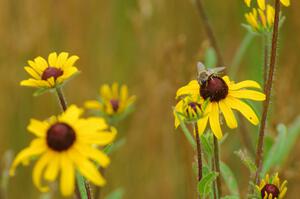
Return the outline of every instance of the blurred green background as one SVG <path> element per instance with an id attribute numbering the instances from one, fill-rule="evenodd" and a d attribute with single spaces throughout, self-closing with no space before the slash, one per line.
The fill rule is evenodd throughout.
<path id="1" fill-rule="evenodd" d="M 66 0 L 62 1 L 52 0 L 0 0 L 0 152 L 1 158 L 8 149 L 16 153 L 29 144 L 32 136 L 27 133 L 26 128 L 30 118 L 44 119 L 61 111 L 55 96 L 49 93 L 33 98 L 33 89 L 18 86 L 19 82 L 28 77 L 23 68 L 28 60 L 38 56 L 46 57 L 52 51 L 64 51 L 78 55 L 81 59 L 76 63 L 82 73 L 66 85 L 65 92 L 68 102 L 83 105 L 84 100 L 96 98 L 100 84 L 116 82 L 128 84 L 131 93 L 137 95 L 136 111 L 119 125 L 119 138 L 126 137 L 127 141 L 123 147 L 112 154 L 112 163 L 106 173 L 108 184 L 103 190 L 103 196 L 120 187 L 125 189 L 124 199 L 133 199 L 141 198 L 150 199 L 179 199 L 196 197 L 196 180 L 192 170 L 193 151 L 180 130 L 174 130 L 172 108 L 176 102 L 174 96 L 177 89 L 195 77 L 195 63 L 202 59 L 209 44 L 193 0 L 169 0 L 84 0 Z M 275 135 L 275 126 L 281 122 L 287 124 L 293 121 L 299 113 L 300 107 L 299 63 L 300 33 L 300 14 L 297 10 L 300 6 L 300 1 L 292 1 L 292 7 L 282 9 L 287 18 L 281 32 L 279 49 L 280 53 L 275 80 L 275 89 L 272 102 L 272 113 L 269 118 L 269 134 Z M 205 0 L 205 6 L 209 15 L 229 71 L 233 56 L 247 31 L 239 25 L 245 22 L 243 15 L 247 9 L 241 0 L 211 1 Z M 241 193 L 245 194 L 247 190 L 248 171 L 233 152 L 245 146 L 239 128 L 230 134 L 222 146 L 221 157 L 233 170 L 238 180 Z M 253 79 L 261 82 L 262 72 L 261 66 L 263 60 L 261 38 L 255 37 L 241 63 L 235 80 Z M 10 179 L 7 193 L 10 199 L 18 199 L 39 198 L 39 193 L 32 183 L 31 176 L 32 166 L 24 168 L 19 166 L 16 177 Z M 300 145 L 299 142 L 284 165 L 280 172 L 289 182 L 287 198 L 296 198 L 300 181 Z M 252 137 L 256 137 L 256 128 L 249 128 Z M 242 126 L 248 128 L 250 124 L 246 122 Z M 6 168 L 2 162 L 1 169 Z M 57 192 L 53 198 L 59 197 Z"/>

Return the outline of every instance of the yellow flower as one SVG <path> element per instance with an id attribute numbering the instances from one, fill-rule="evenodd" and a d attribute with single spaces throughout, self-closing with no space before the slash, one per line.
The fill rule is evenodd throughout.
<path id="1" fill-rule="evenodd" d="M 280 183 L 280 180 L 278 176 L 278 173 L 275 174 L 271 179 L 268 174 L 265 177 L 260 183 L 258 187 L 258 185 L 256 185 L 257 190 L 260 192 L 262 199 L 282 199 L 285 195 L 287 191 L 287 186 L 286 188 L 287 183 L 286 179 L 283 183 Z"/>
<path id="2" fill-rule="evenodd" d="M 260 9 L 265 10 L 265 5 L 266 3 L 265 2 L 267 1 L 263 0 L 257 0 L 257 3 Z M 290 6 L 290 0 L 280 0 L 280 1 L 283 5 L 287 7 Z M 251 3 L 252 0 L 244 0 L 247 6 L 250 7 Z"/>
<path id="3" fill-rule="evenodd" d="M 29 66 L 25 66 L 24 68 L 28 74 L 32 77 L 26 80 L 21 81 L 21 86 L 25 86 L 43 88 L 53 88 L 63 83 L 79 71 L 73 64 L 80 58 L 74 55 L 70 57 L 68 53 L 64 52 L 60 53 L 58 56 L 56 52 L 54 52 L 48 55 L 48 61 L 41 57 L 34 58 L 34 61 L 30 60 L 28 62 Z"/>
<path id="4" fill-rule="evenodd" d="M 84 111 L 72 104 L 65 112 L 58 116 L 52 116 L 49 120 L 42 121 L 31 119 L 30 123 L 26 129 L 37 137 L 31 142 L 30 146 L 21 151 L 16 157 L 12 164 L 10 171 L 10 175 L 14 175 L 16 167 L 20 164 L 27 165 L 33 157 L 38 157 L 37 162 L 33 169 L 33 182 L 40 191 L 45 192 L 49 190 L 48 186 L 41 183 L 42 178 L 50 182 L 54 181 L 60 173 L 60 187 L 61 193 L 65 196 L 69 196 L 74 192 L 75 180 L 75 175 L 77 171 L 87 179 L 96 185 L 101 186 L 105 185 L 105 180 L 98 171 L 97 166 L 107 167 L 110 162 L 108 156 L 95 147 L 109 144 L 114 140 L 116 133 L 115 129 L 110 130 L 105 122 L 102 118 L 88 118 L 84 119 L 79 117 Z"/>
<path id="5" fill-rule="evenodd" d="M 214 75 L 210 77 L 210 78 L 200 86 L 197 80 L 193 80 L 187 85 L 177 90 L 176 98 L 181 97 L 188 95 L 200 95 L 202 101 L 208 100 L 204 113 L 203 117 L 198 120 L 199 134 L 201 135 L 204 131 L 206 127 L 208 122 L 209 122 L 212 131 L 217 138 L 220 139 L 222 138 L 222 131 L 220 125 L 220 112 L 222 112 L 226 122 L 227 126 L 232 129 L 237 127 L 237 122 L 232 109 L 237 110 L 253 124 L 258 125 L 259 121 L 258 117 L 249 105 L 248 105 L 239 99 L 248 99 L 257 101 L 261 101 L 265 100 L 265 94 L 258 91 L 250 90 L 244 88 L 252 88 L 261 89 L 260 85 L 254 81 L 248 80 L 237 83 L 230 81 L 229 77 L 225 76 L 222 78 Z"/>
<path id="6" fill-rule="evenodd" d="M 203 108 L 201 102 L 203 102 L 203 100 L 201 100 L 199 95 L 195 95 L 191 96 L 188 96 L 180 100 L 176 105 L 173 112 L 175 119 L 175 128 L 177 128 L 179 126 L 180 122 L 180 120 L 187 122 L 194 122 L 200 119 L 200 116 L 201 118 L 203 113 L 202 108 Z"/>
<path id="7" fill-rule="evenodd" d="M 101 112 L 110 116 L 124 112 L 129 106 L 133 104 L 136 98 L 135 96 L 128 96 L 128 89 L 126 85 L 122 85 L 120 89 L 118 83 L 114 82 L 111 87 L 109 85 L 105 84 L 101 86 L 99 94 L 100 94 L 100 100 L 90 100 L 85 102 L 85 107 L 88 109 L 100 110 Z"/>
<path id="8" fill-rule="evenodd" d="M 269 5 L 267 5 L 267 7 L 266 11 L 264 11 L 261 9 L 257 9 L 253 8 L 252 12 L 247 13 L 246 12 L 245 17 L 250 26 L 252 27 L 253 31 L 260 32 L 266 32 L 264 31 L 270 32 L 272 31 L 273 23 L 274 25 L 275 12 L 273 7 Z"/>

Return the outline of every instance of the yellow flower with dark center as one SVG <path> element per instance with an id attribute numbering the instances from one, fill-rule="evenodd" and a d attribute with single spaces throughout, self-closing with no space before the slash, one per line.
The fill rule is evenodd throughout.
<path id="1" fill-rule="evenodd" d="M 222 138 L 222 131 L 220 125 L 220 112 L 222 112 L 226 122 L 227 126 L 232 129 L 237 127 L 237 122 L 232 109 L 237 110 L 253 124 L 258 126 L 259 120 L 252 108 L 240 99 L 248 99 L 257 101 L 261 101 L 265 100 L 265 94 L 258 91 L 245 89 L 248 88 L 252 88 L 261 89 L 260 85 L 254 81 L 248 80 L 237 83 L 231 82 L 228 76 L 220 77 L 213 74 L 207 81 L 200 85 L 197 80 L 193 80 L 187 85 L 177 90 L 176 98 L 188 96 L 188 95 L 193 96 L 193 95 L 200 96 L 202 100 L 201 105 L 204 100 L 208 100 L 204 113 L 203 117 L 198 120 L 199 134 L 203 133 L 206 127 L 208 122 L 209 122 L 212 131 L 217 138 L 220 139 Z"/>
<path id="2" fill-rule="evenodd" d="M 35 58 L 33 61 L 31 60 L 28 61 L 29 66 L 25 66 L 24 68 L 31 78 L 21 81 L 21 86 L 25 86 L 43 88 L 53 88 L 57 86 L 62 84 L 71 77 L 79 71 L 73 64 L 80 58 L 74 55 L 70 57 L 68 53 L 64 52 L 60 53 L 58 56 L 56 52 L 54 52 L 48 55 L 48 60 L 43 59 L 45 58 L 39 57 Z"/>
<path id="3" fill-rule="evenodd" d="M 203 113 L 202 106 L 204 104 L 199 104 L 204 100 L 200 100 L 200 96 L 192 95 L 194 96 L 188 96 L 180 100 L 176 105 L 174 109 L 175 125 L 176 129 L 179 125 L 180 123 L 180 119 L 181 121 L 190 122 L 195 122 L 201 118 Z"/>
<path id="4" fill-rule="evenodd" d="M 271 32 L 273 27 L 275 15 L 275 11 L 273 7 L 269 5 L 267 5 L 267 9 L 264 11 L 261 9 L 257 9 L 253 8 L 252 12 L 247 13 L 246 12 L 245 17 L 248 23 L 252 28 L 253 31 L 258 32 Z"/>
<path id="5" fill-rule="evenodd" d="M 258 185 L 256 185 L 258 191 L 260 192 L 262 199 L 282 199 L 285 195 L 287 191 L 287 182 L 286 180 L 281 183 L 280 184 L 280 180 L 278 176 L 278 173 L 275 174 L 275 175 L 270 178 L 268 174 L 265 177 L 260 183 L 258 187 Z"/>
<path id="6" fill-rule="evenodd" d="M 105 114 L 110 115 L 108 116 L 119 114 L 123 112 L 131 105 L 135 102 L 136 97 L 134 96 L 128 96 L 128 88 L 126 85 L 122 85 L 120 89 L 118 83 L 113 83 L 111 87 L 109 85 L 105 84 L 101 87 L 99 92 L 100 96 L 100 100 L 90 100 L 85 102 L 85 107 L 88 109 L 98 110 Z"/>
<path id="7" fill-rule="evenodd" d="M 257 0 L 257 3 L 260 9 L 265 10 L 266 1 L 264 0 Z M 283 5 L 287 7 L 290 6 L 290 0 L 280 0 L 280 1 Z M 251 3 L 252 0 L 244 0 L 247 6 L 250 7 Z"/>
<path id="8" fill-rule="evenodd" d="M 12 164 L 10 171 L 10 175 L 14 175 L 16 167 L 20 164 L 27 165 L 33 157 L 38 157 L 37 161 L 33 169 L 33 182 L 40 191 L 45 192 L 49 190 L 48 186 L 41 183 L 42 178 L 52 183 L 60 174 L 60 187 L 61 193 L 65 196 L 69 196 L 74 192 L 75 182 L 75 174 L 78 172 L 90 181 L 99 186 L 103 186 L 106 182 L 98 170 L 96 166 L 107 167 L 110 162 L 110 160 L 106 154 L 98 149 L 97 146 L 103 146 L 111 143 L 114 139 L 116 135 L 116 130 L 112 128 L 110 129 L 103 118 L 88 118 L 84 119 L 79 117 L 84 111 L 72 104 L 65 112 L 58 116 L 52 116 L 49 120 L 42 121 L 31 119 L 30 123 L 26 129 L 37 137 L 31 142 L 30 146 L 21 151 L 16 157 Z"/>

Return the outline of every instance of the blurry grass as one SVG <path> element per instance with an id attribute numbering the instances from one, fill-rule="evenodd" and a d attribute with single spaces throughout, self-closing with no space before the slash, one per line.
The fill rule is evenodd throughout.
<path id="1" fill-rule="evenodd" d="M 95 0 L 83 1 L 41 1 L 0 0 L 0 36 L 1 40 L 0 57 L 0 88 L 1 92 L 0 105 L 0 151 L 1 157 L 6 149 L 13 149 L 15 153 L 28 144 L 31 138 L 25 130 L 31 116 L 42 119 L 59 112 L 55 97 L 49 94 L 36 98 L 32 98 L 33 89 L 20 87 L 18 82 L 27 76 L 22 68 L 27 60 L 39 55 L 45 56 L 51 51 L 60 51 L 65 50 L 80 56 L 78 66 L 83 73 L 66 86 L 65 91 L 68 102 L 82 105 L 83 101 L 94 97 L 98 91 L 99 85 L 105 82 L 119 81 L 128 83 L 131 91 L 138 96 L 136 112 L 123 122 L 119 132 L 127 136 L 126 144 L 112 155 L 112 163 L 107 173 L 108 183 L 104 190 L 105 195 L 119 187 L 124 187 L 125 198 L 195 198 L 195 181 L 192 169 L 193 153 L 182 132 L 173 130 L 173 122 L 172 107 L 175 103 L 174 95 L 177 87 L 184 84 L 194 76 L 196 61 L 202 58 L 207 42 L 197 13 L 191 2 L 178 0 L 171 1 L 161 0 L 99 1 Z M 293 7 L 283 10 L 287 17 L 287 22 L 283 28 L 280 41 L 285 43 L 280 46 L 281 53 L 278 66 L 273 104 L 273 113 L 269 119 L 273 131 L 278 122 L 291 122 L 299 110 L 299 59 L 297 55 L 300 44 L 300 23 L 298 19 L 300 15 L 295 9 L 300 6 L 300 2 L 293 2 Z M 246 32 L 240 25 L 243 20 L 244 3 L 231 0 L 227 2 L 206 1 L 208 10 L 222 50 L 226 63 L 231 63 L 235 51 Z M 262 72 L 260 68 L 262 60 L 259 50 L 261 43 L 256 37 L 251 45 L 239 69 L 236 81 L 244 79 L 254 79 L 261 82 Z M 12 178 L 9 187 L 9 199 L 36 198 L 38 191 L 32 186 L 31 175 L 32 167 L 18 169 L 16 177 Z M 241 147 L 240 135 L 234 133 L 229 136 L 222 148 L 222 159 L 238 174 L 243 173 L 239 187 L 245 187 L 248 174 L 242 164 L 235 164 L 237 159 L 233 152 Z M 294 164 L 292 169 L 287 165 L 285 174 L 290 178 L 288 198 L 293 198 L 297 192 L 297 183 L 300 183 L 300 176 L 293 177 L 290 173 L 299 170 L 299 153 L 295 151 L 293 155 Z"/>

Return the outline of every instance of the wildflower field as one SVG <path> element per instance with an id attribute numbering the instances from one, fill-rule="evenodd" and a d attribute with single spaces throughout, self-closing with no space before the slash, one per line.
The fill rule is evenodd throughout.
<path id="1" fill-rule="evenodd" d="M 300 81 L 299 54 L 300 41 L 299 0 L 228 0 L 224 1 L 210 0 L 120 0 L 100 1 L 96 0 L 38 1 L 0 0 L 0 91 L 0 199 L 61 199 L 66 198 L 89 199 L 262 199 L 299 199 L 300 171 Z"/>

